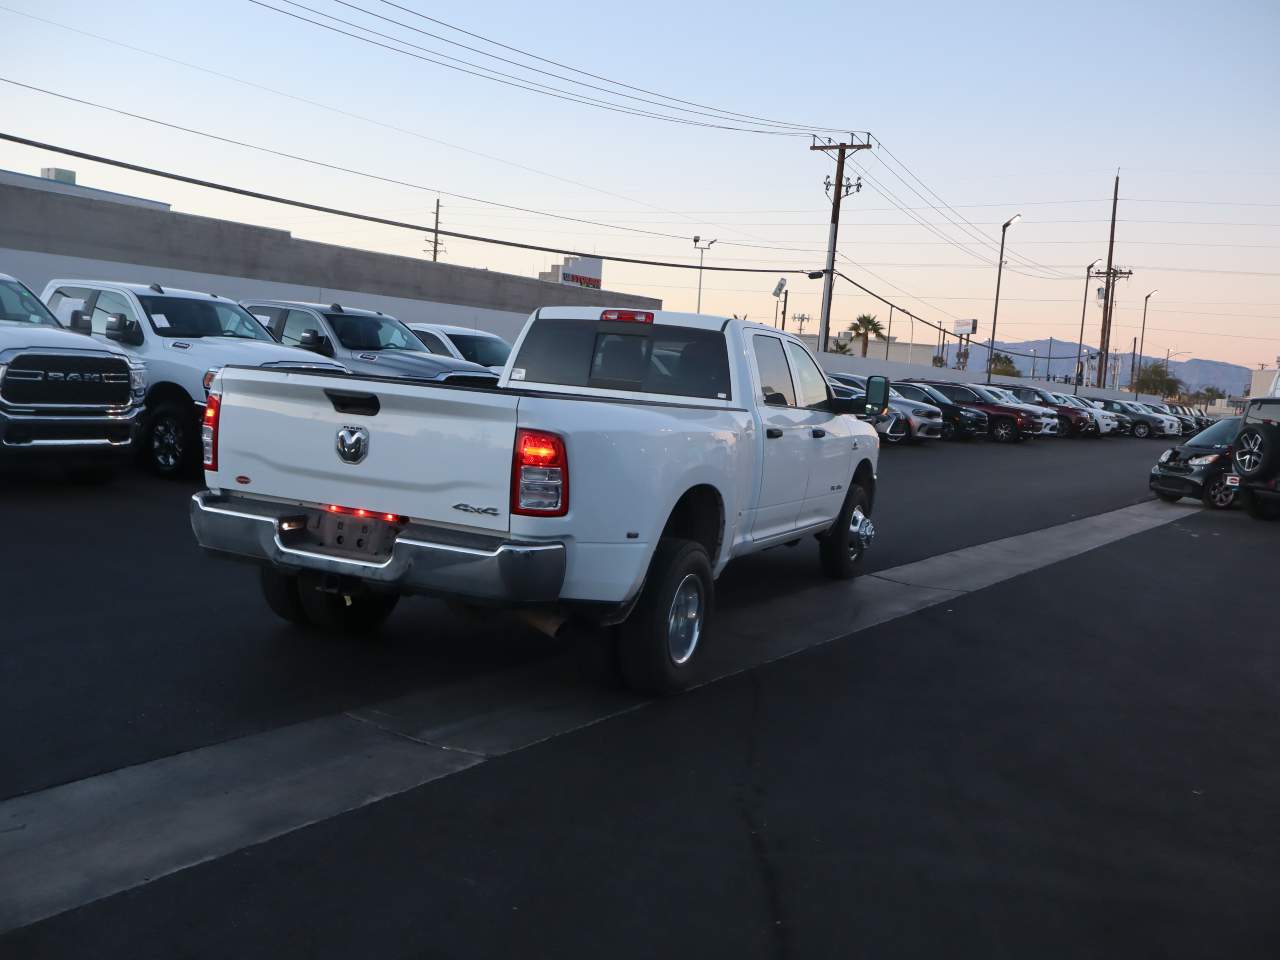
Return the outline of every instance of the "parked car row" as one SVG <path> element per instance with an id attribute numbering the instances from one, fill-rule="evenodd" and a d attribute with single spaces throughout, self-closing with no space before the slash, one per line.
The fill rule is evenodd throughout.
<path id="1" fill-rule="evenodd" d="M 285 367 L 438 381 L 494 385 L 511 348 L 499 337 L 465 328 L 421 323 L 410 326 L 379 311 L 303 302 L 251 300 L 240 303 L 220 295 L 148 284 L 59 279 L 48 283 L 41 298 L 15 278 L 0 274 L 0 456 L 27 460 L 53 458 L 79 475 L 102 479 L 130 452 L 156 473 L 167 477 L 194 474 L 199 462 L 200 433 L 208 386 L 215 372 L 224 366 Z"/>
<path id="2" fill-rule="evenodd" d="M 986 437 L 1000 443 L 1013 443 L 1032 437 L 1077 437 L 1132 436 L 1139 438 L 1191 436 L 1215 422 L 1202 412 L 1183 405 L 1146 403 L 1126 400 L 1099 399 L 1055 392 L 1036 385 L 980 384 L 915 378 L 892 383 L 889 412 L 876 426 L 884 443 L 891 444 L 935 439 L 954 440 Z M 831 387 L 856 395 L 865 389 L 865 376 L 833 372 L 827 374 Z"/>

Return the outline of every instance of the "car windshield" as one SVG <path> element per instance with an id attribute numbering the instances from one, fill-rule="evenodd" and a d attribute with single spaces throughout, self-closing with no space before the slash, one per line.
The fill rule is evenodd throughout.
<path id="1" fill-rule="evenodd" d="M 914 384 L 916 388 L 925 394 L 925 398 L 930 402 L 945 404 L 950 404 L 952 401 L 935 388 L 927 384 Z"/>
<path id="2" fill-rule="evenodd" d="M 1225 447 L 1233 442 L 1240 428 L 1241 418 L 1237 417 L 1220 419 L 1185 442 L 1190 445 L 1205 447 Z"/>
<path id="3" fill-rule="evenodd" d="M 160 337 L 190 339 L 206 337 L 228 337 L 272 342 L 272 338 L 248 312 L 235 303 L 176 296 L 140 295 L 139 300 L 150 319 L 155 331 Z"/>
<path id="4" fill-rule="evenodd" d="M 417 337 L 402 323 L 394 317 L 340 313 L 325 314 L 342 347 L 349 350 L 373 352 L 390 349 L 418 352 L 429 352 Z"/>
<path id="5" fill-rule="evenodd" d="M 58 327 L 59 323 L 41 301 L 22 284 L 8 280 L 0 280 L 0 322 L 30 324 Z"/>
<path id="6" fill-rule="evenodd" d="M 511 347 L 503 339 L 493 336 L 474 334 L 449 333 L 448 336 L 466 360 L 486 367 L 505 366 Z"/>

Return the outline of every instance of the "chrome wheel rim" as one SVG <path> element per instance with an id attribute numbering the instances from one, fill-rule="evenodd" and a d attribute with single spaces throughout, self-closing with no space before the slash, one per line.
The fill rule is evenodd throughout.
<path id="1" fill-rule="evenodd" d="M 1144 423 L 1140 423 L 1133 428 L 1134 435 L 1140 438 L 1145 438 L 1150 430 L 1149 425 Z"/>
<path id="2" fill-rule="evenodd" d="M 1005 439 L 1011 436 L 1012 433 L 1012 429 L 1010 425 L 1002 423 L 996 426 L 995 433 L 997 439 Z"/>
<path id="3" fill-rule="evenodd" d="M 675 665 L 682 665 L 688 662 L 693 655 L 699 643 L 703 619 L 703 594 L 701 580 L 694 574 L 689 573 L 683 578 L 675 592 L 669 612 L 667 632 L 668 655 Z"/>
<path id="4" fill-rule="evenodd" d="M 181 432 L 177 424 L 172 418 L 167 417 L 156 421 L 152 433 L 152 450 L 155 461 L 163 470 L 173 470 L 181 461 L 183 450 Z"/>
<path id="5" fill-rule="evenodd" d="M 864 513 L 861 507 L 857 505 L 851 513 L 847 548 L 850 560 L 857 560 L 871 545 L 875 536 L 875 525 L 871 518 Z"/>
<path id="6" fill-rule="evenodd" d="M 1250 433 L 1238 438 L 1239 447 L 1236 451 L 1235 458 L 1237 464 L 1243 473 L 1251 473 L 1259 468 L 1262 458 L 1261 449 L 1262 441 L 1259 435 Z"/>

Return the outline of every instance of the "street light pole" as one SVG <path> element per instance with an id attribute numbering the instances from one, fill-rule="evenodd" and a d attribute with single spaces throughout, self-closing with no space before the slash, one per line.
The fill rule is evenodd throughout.
<path id="1" fill-rule="evenodd" d="M 1148 304 L 1150 297 L 1159 290 L 1153 290 L 1144 297 L 1143 316 L 1141 330 L 1141 335 L 1137 358 L 1137 369 L 1133 376 L 1134 382 L 1134 394 L 1135 400 L 1138 395 L 1138 381 L 1142 371 L 1143 359 L 1143 352 L 1145 341 L 1145 328 Z"/>
<path id="2" fill-rule="evenodd" d="M 1012 217 L 1002 225 L 1001 240 L 998 264 L 997 278 L 991 335 L 990 334 L 986 382 L 991 383 L 992 368 L 994 357 L 994 347 L 999 301 L 1006 234 L 1008 227 L 1022 218 L 1020 212 Z"/>
<path id="3" fill-rule="evenodd" d="M 1101 258 L 1097 258 L 1086 269 L 1086 281 L 1085 285 L 1077 352 L 1076 380 L 1073 392 L 1077 396 L 1079 392 L 1080 381 L 1084 379 L 1084 371 L 1081 365 L 1081 358 L 1084 328 L 1088 302 L 1089 286 L 1093 271 Z"/>
<path id="4" fill-rule="evenodd" d="M 696 312 L 701 314 L 701 302 L 704 254 L 716 241 L 715 239 L 709 240 L 702 246 L 700 236 L 694 235 L 693 240 L 694 246 L 700 253 L 699 264 L 697 302 Z"/>

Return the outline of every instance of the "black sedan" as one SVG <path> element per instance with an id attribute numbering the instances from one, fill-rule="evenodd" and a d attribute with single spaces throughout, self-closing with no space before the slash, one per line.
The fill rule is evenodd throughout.
<path id="1" fill-rule="evenodd" d="M 1165 451 L 1151 470 L 1148 487 L 1162 500 L 1175 502 L 1184 497 L 1199 499 L 1207 508 L 1224 509 L 1232 505 L 1236 492 L 1235 488 L 1227 485 L 1226 476 L 1231 470 L 1231 446 L 1240 428 L 1240 417 L 1221 419 L 1178 446 Z"/>

